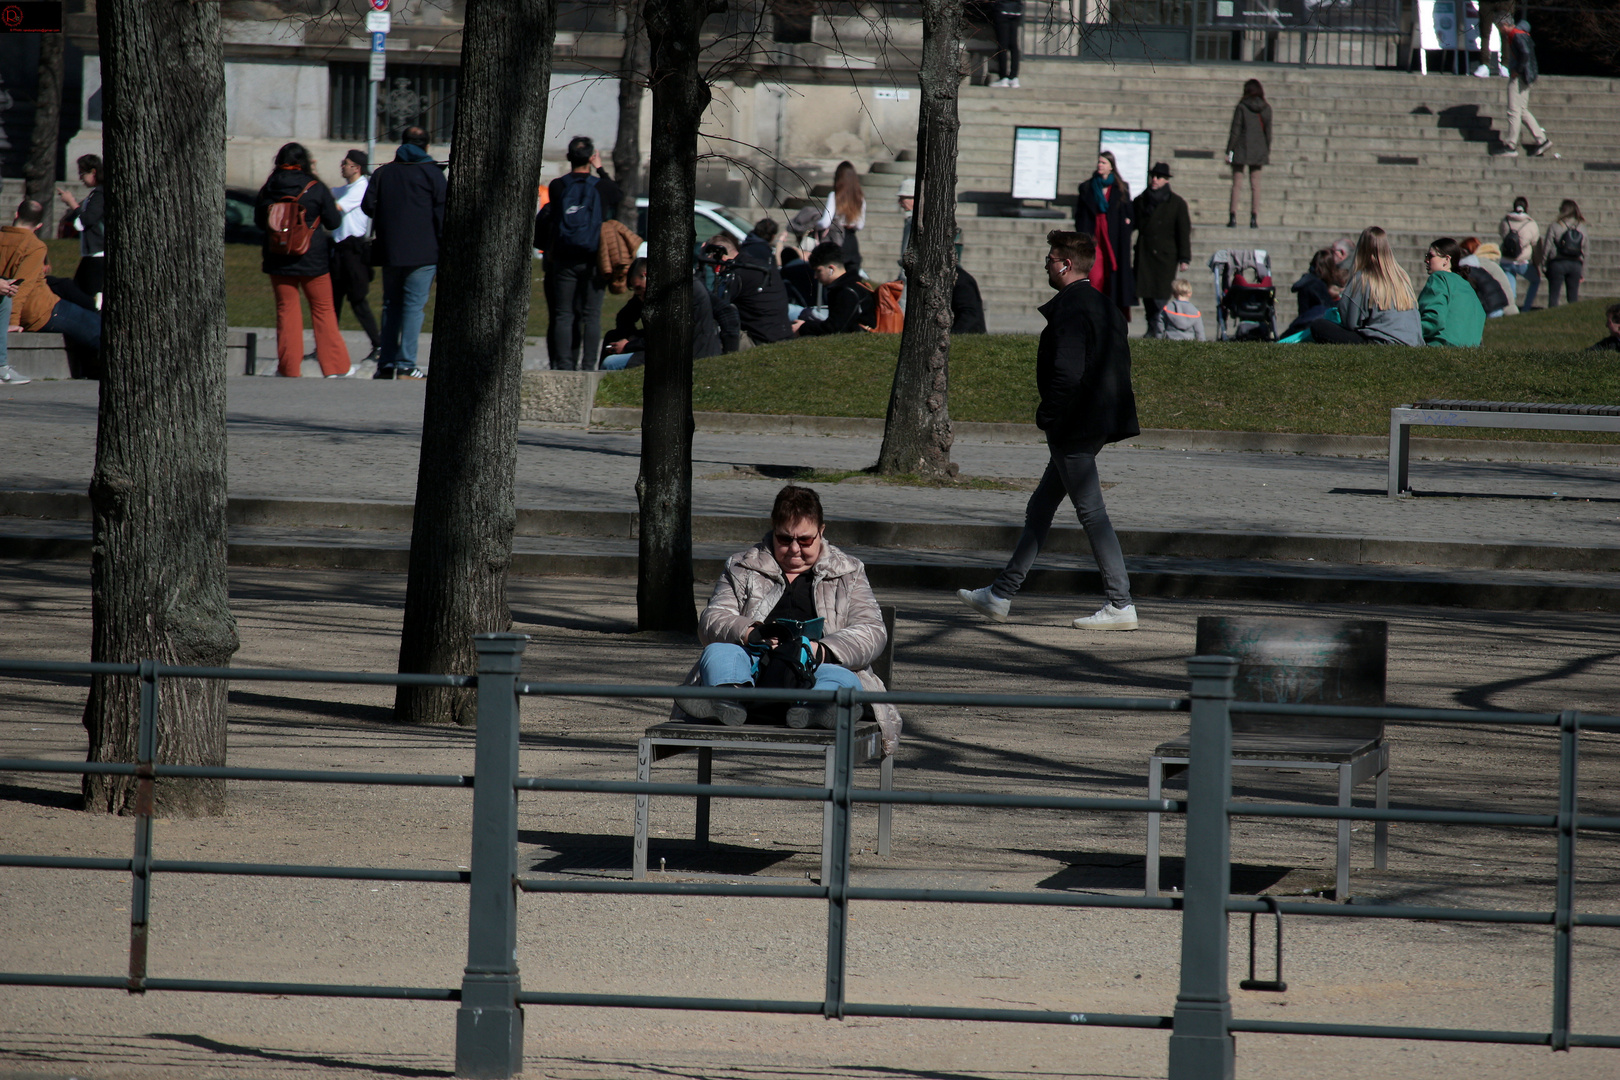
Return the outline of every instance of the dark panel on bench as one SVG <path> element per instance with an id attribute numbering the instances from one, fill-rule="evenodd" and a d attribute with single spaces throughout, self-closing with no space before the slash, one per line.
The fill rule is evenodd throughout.
<path id="1" fill-rule="evenodd" d="M 1196 650 L 1199 655 L 1228 655 L 1239 661 L 1235 690 L 1238 701 L 1323 705 L 1378 706 L 1385 702 L 1387 655 L 1387 623 L 1381 620 L 1203 616 L 1198 619 Z M 1259 716 L 1233 712 L 1233 734 L 1277 734 L 1374 740 L 1382 736 L 1383 722 L 1375 719 L 1322 718 L 1282 715 Z"/>

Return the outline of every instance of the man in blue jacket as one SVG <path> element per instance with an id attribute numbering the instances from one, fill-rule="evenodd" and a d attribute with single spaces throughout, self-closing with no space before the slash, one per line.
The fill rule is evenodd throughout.
<path id="1" fill-rule="evenodd" d="M 428 155 L 426 131 L 415 126 L 406 128 L 394 160 L 376 169 L 361 204 L 362 211 L 372 218 L 375 236 L 372 246 L 372 265 L 382 268 L 383 302 L 380 356 L 374 378 L 426 378 L 416 365 L 418 343 L 428 294 L 435 274 L 444 217 L 447 182 L 442 168 Z"/>
<path id="2" fill-rule="evenodd" d="M 1105 509 L 1095 456 L 1105 445 L 1140 434 L 1130 376 L 1130 356 L 1125 319 L 1117 307 L 1089 284 L 1088 275 L 1097 252 L 1094 236 L 1056 230 L 1049 232 L 1046 271 L 1057 296 L 1039 309 L 1048 322 L 1039 339 L 1035 366 L 1039 401 L 1035 423 L 1046 435 L 1051 459 L 1026 508 L 1025 526 L 1010 561 L 992 585 L 976 590 L 957 590 L 961 601 L 995 621 L 1005 621 L 1014 598 L 1039 552 L 1063 497 L 1071 499 L 1097 562 L 1108 603 L 1094 614 L 1073 619 L 1075 628 L 1097 630 L 1135 630 L 1138 625 L 1121 546 Z"/>

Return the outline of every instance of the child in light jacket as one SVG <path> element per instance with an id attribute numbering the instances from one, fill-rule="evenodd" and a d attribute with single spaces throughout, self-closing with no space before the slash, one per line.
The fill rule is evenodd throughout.
<path id="1" fill-rule="evenodd" d="M 1192 290 L 1191 284 L 1186 279 L 1175 279 L 1171 285 L 1172 298 L 1162 311 L 1162 337 L 1171 340 L 1207 340 L 1201 314 L 1191 300 Z"/>

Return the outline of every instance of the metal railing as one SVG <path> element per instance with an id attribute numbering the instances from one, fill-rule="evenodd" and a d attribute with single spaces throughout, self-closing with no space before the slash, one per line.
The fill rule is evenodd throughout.
<path id="1" fill-rule="evenodd" d="M 758 702 L 811 701 L 836 705 L 835 767 L 830 786 L 748 786 L 524 777 L 519 772 L 518 723 L 522 696 L 685 699 L 713 694 L 704 688 L 521 682 L 523 635 L 479 635 L 477 676 L 386 674 L 181 667 L 155 664 L 74 664 L 0 660 L 0 674 L 134 676 L 140 680 L 140 732 L 136 763 L 106 763 L 0 759 L 0 772 L 133 774 L 139 780 L 132 859 L 0 855 L 0 866 L 128 872 L 132 877 L 130 969 L 126 977 L 3 972 L 0 985 L 457 1001 L 456 1073 L 466 1077 L 509 1077 L 522 1070 L 524 1004 L 967 1020 L 1168 1030 L 1171 1080 L 1233 1075 L 1236 1032 L 1542 1045 L 1620 1048 L 1620 1036 L 1574 1033 L 1569 998 L 1574 927 L 1620 927 L 1620 917 L 1575 911 L 1575 843 L 1578 830 L 1620 831 L 1620 818 L 1577 814 L 1579 734 L 1584 730 L 1620 731 L 1620 717 L 1459 710 L 1275 705 L 1233 702 L 1234 660 L 1216 656 L 1189 659 L 1190 694 L 1179 698 L 1113 698 L 1042 695 L 760 690 L 738 691 L 737 698 Z M 1552 925 L 1554 932 L 1552 1017 L 1548 1032 L 1233 1019 L 1229 989 L 1228 915 L 1262 910 L 1291 915 Z M 1180 910 L 1182 929 L 1179 993 L 1170 1015 L 862 1003 L 847 1000 L 846 960 L 849 908 L 853 900 Z M 226 874 L 468 884 L 468 962 L 457 988 L 165 978 L 148 974 L 146 958 L 152 876 L 158 873 Z M 824 899 L 829 907 L 824 992 L 818 1001 L 523 990 L 515 951 L 519 892 Z M 1257 804 L 1231 801 L 1232 712 L 1557 728 L 1560 738 L 1559 804 L 1555 814 Z M 865 703 L 908 705 L 1188 713 L 1191 726 L 1187 800 L 1017 795 L 949 790 L 881 791 L 853 787 L 854 722 Z M 155 760 L 157 698 L 163 677 L 476 688 L 478 725 L 473 776 L 166 765 Z M 864 887 L 850 884 L 851 812 L 855 804 L 884 804 L 1174 813 L 1187 815 L 1184 894 L 1179 898 L 985 890 Z M 1556 896 L 1553 911 L 1262 901 L 1230 897 L 1230 819 L 1233 815 L 1553 828 L 1558 836 Z M 827 879 L 815 885 L 550 879 L 519 876 L 517 861 L 517 799 L 520 791 L 687 796 L 830 803 L 833 841 Z M 469 871 L 164 860 L 152 854 L 153 784 L 163 777 L 472 788 L 475 806 Z"/>

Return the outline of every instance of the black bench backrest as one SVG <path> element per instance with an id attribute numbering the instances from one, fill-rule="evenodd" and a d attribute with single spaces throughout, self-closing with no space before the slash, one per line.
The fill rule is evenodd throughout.
<path id="1" fill-rule="evenodd" d="M 1238 701 L 1360 706 L 1377 706 L 1385 703 L 1387 660 L 1387 622 L 1380 620 L 1347 620 L 1319 618 L 1202 616 L 1198 619 L 1196 651 L 1200 655 L 1227 655 L 1239 660 L 1234 693 Z M 1382 738 L 1383 722 L 1377 719 L 1331 718 L 1233 713 L 1233 733 L 1267 733 L 1366 738 Z"/>

